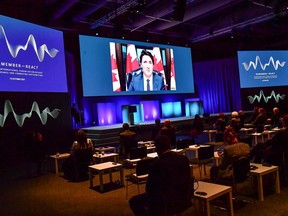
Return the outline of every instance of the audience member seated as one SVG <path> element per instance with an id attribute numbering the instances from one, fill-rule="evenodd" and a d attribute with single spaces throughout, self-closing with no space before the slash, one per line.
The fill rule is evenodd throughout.
<path id="1" fill-rule="evenodd" d="M 210 114 L 211 113 L 203 113 L 203 118 L 204 130 L 212 130 L 213 128 L 213 119 Z"/>
<path id="2" fill-rule="evenodd" d="M 192 205 L 191 200 L 193 197 L 193 181 L 191 176 L 188 158 L 171 151 L 171 145 L 170 140 L 167 136 L 159 135 L 155 140 L 156 151 L 159 157 L 151 165 L 148 178 L 146 185 L 146 193 L 134 196 L 129 201 L 129 205 L 135 216 L 143 215 L 162 216 L 174 215 L 183 212 Z"/>
<path id="3" fill-rule="evenodd" d="M 42 168 L 43 160 L 45 159 L 46 153 L 45 147 L 42 134 L 41 133 L 37 131 L 33 131 L 32 133 L 29 133 L 29 138 L 28 136 L 27 144 L 28 148 L 26 149 L 28 154 L 28 158 L 29 162 L 35 163 L 37 167 L 36 170 L 36 174 L 38 175 L 42 174 Z"/>
<path id="4" fill-rule="evenodd" d="M 282 163 L 283 153 L 288 153 L 288 114 L 285 114 L 282 119 L 283 129 L 277 131 L 275 135 L 269 140 L 268 139 L 266 143 L 260 143 L 253 147 L 251 151 L 251 159 L 256 163 L 266 162 L 275 165 L 279 165 Z"/>
<path id="5" fill-rule="evenodd" d="M 259 107 L 258 112 L 259 113 L 256 118 L 253 122 L 250 123 L 255 126 L 253 127 L 256 129 L 257 133 L 260 133 L 264 131 L 264 125 L 265 125 L 267 120 L 266 115 L 265 109 L 264 108 L 260 108 Z"/>
<path id="6" fill-rule="evenodd" d="M 235 133 L 234 129 L 229 125 L 227 126 L 226 127 L 224 133 L 224 142 L 228 145 L 234 144 L 238 142 L 239 140 L 238 141 L 238 137 L 237 133 Z"/>
<path id="7" fill-rule="evenodd" d="M 132 148 L 136 148 L 137 146 L 137 144 L 136 133 L 130 130 L 130 127 L 128 123 L 124 123 L 122 126 L 123 132 L 120 133 L 119 144 L 119 153 L 121 158 L 124 159 L 128 159 L 129 157 L 130 149 Z"/>
<path id="8" fill-rule="evenodd" d="M 193 122 L 191 126 L 191 137 L 194 144 L 194 142 L 196 137 L 198 137 L 203 134 L 204 128 L 204 124 L 199 114 L 196 114 L 194 118 Z"/>
<path id="9" fill-rule="evenodd" d="M 152 129 L 151 140 L 153 140 L 158 136 L 161 129 L 162 128 L 161 121 L 160 119 L 155 119 L 155 125 L 153 125 Z"/>
<path id="10" fill-rule="evenodd" d="M 214 125 L 214 129 L 216 129 L 218 133 L 224 133 L 227 123 L 227 121 L 226 117 L 224 113 L 219 113 L 219 116 Z"/>
<path id="11" fill-rule="evenodd" d="M 279 127 L 280 128 L 282 127 L 281 116 L 280 111 L 278 107 L 274 107 L 272 111 L 274 112 L 272 113 L 271 118 L 267 119 L 267 123 L 271 125 L 271 128 Z"/>
<path id="12" fill-rule="evenodd" d="M 245 114 L 243 110 L 239 110 L 238 113 L 240 120 L 240 128 L 243 128 L 245 123 Z"/>
<path id="13" fill-rule="evenodd" d="M 226 146 L 223 153 L 221 163 L 219 166 L 215 166 L 210 169 L 210 176 L 211 180 L 215 182 L 217 181 L 221 182 L 223 180 L 227 179 L 227 180 L 232 178 L 232 165 L 235 159 L 237 159 L 241 157 L 248 157 L 249 159 L 250 152 L 250 148 L 248 144 L 240 142 L 234 144 Z"/>
<path id="14" fill-rule="evenodd" d="M 171 144 L 174 148 L 176 144 L 176 130 L 174 126 L 172 125 L 170 120 L 168 119 L 167 118 L 164 122 L 164 125 L 161 129 L 159 135 L 164 135 L 170 138 L 170 139 Z"/>
<path id="15" fill-rule="evenodd" d="M 81 129 L 76 132 L 75 136 L 76 140 L 73 143 L 71 149 L 70 155 L 64 163 L 63 161 L 63 171 L 66 178 L 70 180 L 80 180 L 88 178 L 88 167 L 90 164 L 92 160 L 93 154 L 93 144 L 91 140 L 87 138 L 86 133 Z"/>
<path id="16" fill-rule="evenodd" d="M 228 124 L 231 126 L 234 132 L 234 133 L 238 135 L 241 128 L 241 120 L 237 111 L 233 111 L 231 114 L 231 118 Z"/>
<path id="17" fill-rule="evenodd" d="M 258 110 L 259 108 L 258 107 L 254 107 L 253 112 L 249 119 L 244 123 L 249 124 L 251 124 L 254 120 L 255 122 L 255 120 L 259 113 Z"/>

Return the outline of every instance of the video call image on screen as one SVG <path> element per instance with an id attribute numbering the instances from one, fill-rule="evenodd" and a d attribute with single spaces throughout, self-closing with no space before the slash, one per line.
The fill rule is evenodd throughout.
<path id="1" fill-rule="evenodd" d="M 288 86 L 288 66 L 287 62 L 288 58 L 288 51 L 238 51 L 238 61 L 240 80 L 240 84 L 241 88 L 271 87 L 276 86 Z"/>
<path id="2" fill-rule="evenodd" d="M 147 91 L 176 90 L 176 75 L 174 66 L 173 49 L 161 49 L 157 47 L 136 46 L 135 44 L 116 44 L 110 41 L 110 53 L 113 90 L 114 92 L 121 91 Z M 121 48 L 120 52 L 121 53 L 117 54 L 117 46 Z M 125 88 L 121 87 L 121 83 L 124 83 L 125 81 Z M 147 84 L 147 78 L 150 81 Z M 123 64 L 116 64 L 120 62 Z M 120 74 L 122 71 L 122 77 Z M 124 80 L 121 82 L 121 78 Z"/>
<path id="3" fill-rule="evenodd" d="M 0 91 L 10 92 L 67 92 L 66 70 L 63 37 L 63 33 L 60 31 L 37 25 L 12 18 L 3 16 L 0 15 Z"/>
<path id="4" fill-rule="evenodd" d="M 192 65 L 192 57 L 190 48 L 149 43 L 98 37 L 79 35 L 83 91 L 84 96 L 101 96 L 130 95 L 153 94 L 194 93 L 194 85 Z M 148 82 L 146 77 L 145 79 L 144 73 L 152 74 Z M 142 51 L 146 52 L 140 60 Z"/>

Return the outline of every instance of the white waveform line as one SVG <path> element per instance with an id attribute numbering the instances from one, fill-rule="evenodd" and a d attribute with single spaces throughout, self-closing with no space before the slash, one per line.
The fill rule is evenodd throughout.
<path id="1" fill-rule="evenodd" d="M 37 47 L 36 41 L 33 35 L 34 34 L 30 34 L 25 45 L 18 45 L 14 46 L 10 44 L 7 37 L 4 29 L 2 25 L 0 25 L 0 40 L 2 37 L 3 36 L 6 42 L 7 47 L 10 53 L 13 58 L 16 58 L 20 50 L 27 50 L 28 45 L 30 44 L 33 48 L 40 63 L 41 62 L 45 59 L 44 58 L 46 52 L 51 58 L 54 58 L 57 54 L 60 51 L 54 48 L 53 48 L 49 50 L 48 49 L 46 44 L 41 45 L 38 50 Z"/>
<path id="2" fill-rule="evenodd" d="M 17 123 L 19 127 L 22 127 L 26 118 L 30 118 L 32 115 L 34 110 L 36 112 L 40 119 L 43 125 L 45 125 L 47 122 L 47 116 L 49 115 L 54 119 L 58 117 L 59 113 L 62 110 L 58 109 L 54 109 L 54 110 L 50 112 L 50 109 L 47 107 L 44 109 L 42 113 L 41 113 L 38 105 L 36 101 L 33 102 L 31 109 L 29 113 L 25 113 L 21 115 L 17 115 L 14 111 L 12 104 L 9 100 L 6 100 L 4 104 L 4 113 L 2 116 L 0 113 L 0 126 L 3 127 L 5 123 L 5 121 L 10 112 L 12 112 Z"/>
<path id="3" fill-rule="evenodd" d="M 278 103 L 280 99 L 283 100 L 285 99 L 286 95 L 284 94 L 281 95 L 279 94 L 276 95 L 274 91 L 271 92 L 270 96 L 265 97 L 263 90 L 261 90 L 259 94 L 259 97 L 258 95 L 250 96 L 247 97 L 251 105 L 252 104 L 253 104 L 256 99 L 259 103 L 263 97 L 263 99 L 265 102 L 266 104 L 272 97 L 274 98 L 276 103 Z"/>
<path id="4" fill-rule="evenodd" d="M 264 70 L 265 70 L 268 65 L 269 67 L 271 63 L 276 71 L 277 70 L 278 70 L 279 65 L 280 67 L 284 67 L 284 66 L 286 63 L 286 61 L 281 62 L 278 60 L 277 59 L 275 63 L 273 56 L 272 58 L 272 55 L 269 59 L 268 63 L 267 63 L 263 65 L 259 56 L 256 56 L 255 63 L 252 61 L 248 62 L 250 63 L 248 64 L 245 62 L 241 63 L 247 72 L 252 66 L 255 71 L 258 65 L 259 62 L 259 64 L 263 71 Z"/>

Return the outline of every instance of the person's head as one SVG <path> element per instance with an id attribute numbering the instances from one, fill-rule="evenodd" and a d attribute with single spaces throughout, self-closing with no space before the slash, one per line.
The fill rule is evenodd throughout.
<path id="1" fill-rule="evenodd" d="M 167 118 L 164 122 L 164 126 L 169 127 L 171 126 L 171 121 L 168 119 Z"/>
<path id="2" fill-rule="evenodd" d="M 199 114 L 196 114 L 194 118 L 196 120 L 201 120 L 201 118 Z"/>
<path id="3" fill-rule="evenodd" d="M 85 143 L 87 139 L 86 133 L 81 129 L 77 131 L 75 137 L 76 135 L 76 141 L 80 143 Z"/>
<path id="4" fill-rule="evenodd" d="M 146 78 L 150 78 L 152 76 L 153 72 L 154 60 L 152 55 L 149 51 L 145 50 L 142 50 L 140 57 L 140 65 L 144 74 L 144 75 Z"/>
<path id="5" fill-rule="evenodd" d="M 161 124 L 161 120 L 158 118 L 156 119 L 155 120 L 155 125 L 159 126 Z"/>
<path id="6" fill-rule="evenodd" d="M 130 127 L 128 123 L 123 123 L 122 127 L 124 131 L 125 130 L 128 130 Z"/>
<path id="7" fill-rule="evenodd" d="M 279 111 L 278 107 L 274 107 L 273 109 L 273 113 L 277 115 L 279 112 Z"/>
<path id="8" fill-rule="evenodd" d="M 232 118 L 236 118 L 240 116 L 239 115 L 237 111 L 233 111 L 231 115 Z"/>
<path id="9" fill-rule="evenodd" d="M 219 118 L 224 119 L 225 119 L 225 114 L 221 112 L 220 114 L 219 112 Z"/>
<path id="10" fill-rule="evenodd" d="M 158 156 L 160 156 L 165 152 L 169 151 L 171 148 L 171 142 L 169 137 L 164 135 L 160 135 L 158 136 L 157 136 L 155 140 L 154 141 L 154 142 Z"/>
<path id="11" fill-rule="evenodd" d="M 258 111 L 259 114 L 265 113 L 265 109 L 263 108 L 259 108 Z"/>

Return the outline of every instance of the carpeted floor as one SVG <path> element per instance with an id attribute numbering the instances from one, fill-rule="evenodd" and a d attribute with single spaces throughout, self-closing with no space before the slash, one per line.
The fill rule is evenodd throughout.
<path id="1" fill-rule="evenodd" d="M 45 174 L 37 176 L 29 176 L 28 170 L 33 171 L 34 167 L 28 166 L 23 159 L 19 158 L 11 160 L 3 160 L 2 157 L 0 169 L 1 174 L 0 183 L 0 215 L 11 216 L 40 216 L 51 215 L 55 216 L 68 215 L 95 215 L 99 216 L 112 215 L 120 215 L 127 216 L 132 215 L 126 197 L 126 189 L 116 184 L 109 185 L 105 185 L 106 190 L 103 194 L 98 191 L 99 179 L 97 174 L 93 180 L 96 187 L 90 189 L 88 180 L 76 183 L 70 182 L 63 178 L 63 174 L 57 175 L 52 172 L 53 166 L 53 161 L 47 161 L 45 170 Z M 246 196 L 240 196 L 252 201 L 239 208 L 235 208 L 235 216 L 286 216 L 288 208 L 288 187 L 281 188 L 281 193 L 277 194 L 273 193 L 273 188 L 267 189 L 265 195 L 265 201 L 261 202 L 257 200 L 257 194 L 255 194 L 255 185 L 251 187 L 251 182 L 243 185 L 239 192 Z M 222 216 L 227 215 L 227 211 L 212 207 L 212 215 Z M 197 215 L 197 211 L 198 207 L 193 206 L 181 215 L 183 216 L 190 215 Z M 129 187 L 129 198 L 137 193 L 137 187 L 133 185 Z M 119 179 L 118 172 L 113 173 L 114 181 Z M 199 171 L 197 167 L 193 169 L 197 179 Z M 221 200 L 213 202 L 213 204 L 221 204 Z M 105 175 L 104 182 L 107 182 L 108 175 Z M 141 192 L 144 192 L 144 185 L 141 185 Z M 126 174 L 131 170 L 125 170 Z"/>

